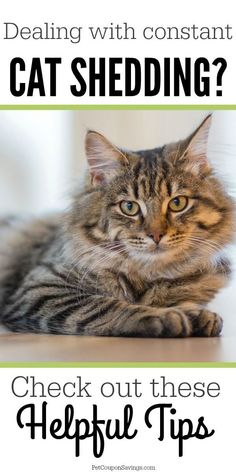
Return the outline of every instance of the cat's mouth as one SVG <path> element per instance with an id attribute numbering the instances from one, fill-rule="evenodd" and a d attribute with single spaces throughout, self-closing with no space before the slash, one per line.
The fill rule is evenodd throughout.
<path id="1" fill-rule="evenodd" d="M 156 244 L 152 246 L 151 247 L 146 245 L 141 246 L 132 245 L 128 246 L 128 251 L 132 253 L 135 252 L 135 254 L 146 255 L 150 256 L 151 255 L 155 256 L 155 255 L 165 253 L 169 248 Z"/>

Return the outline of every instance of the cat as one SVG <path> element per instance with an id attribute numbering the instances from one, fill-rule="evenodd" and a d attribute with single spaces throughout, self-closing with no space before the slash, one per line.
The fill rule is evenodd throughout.
<path id="1" fill-rule="evenodd" d="M 230 263 L 222 254 L 223 247 L 232 242 L 234 231 L 234 203 L 211 168 L 206 155 L 211 119 L 210 114 L 191 135 L 184 140 L 158 148 L 132 152 L 117 148 L 102 135 L 94 131 L 87 132 L 85 145 L 88 169 L 84 184 L 74 199 L 70 209 L 65 214 L 34 221 L 24 221 L 12 218 L 0 221 L 0 295 L 1 321 L 12 331 L 105 336 L 170 337 L 205 336 L 218 336 L 222 328 L 222 318 L 207 309 L 207 304 L 226 283 L 230 277 Z"/>

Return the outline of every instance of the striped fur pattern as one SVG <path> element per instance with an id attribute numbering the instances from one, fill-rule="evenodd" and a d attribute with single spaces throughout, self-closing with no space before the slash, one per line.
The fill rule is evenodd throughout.
<path id="1" fill-rule="evenodd" d="M 207 304 L 226 283 L 230 275 L 230 264 L 222 255 L 223 248 L 232 241 L 234 229 L 234 207 L 231 199 L 207 162 L 206 149 L 211 117 L 208 117 L 192 135 L 184 141 L 151 150 L 130 152 L 118 149 L 99 133 L 91 132 L 87 133 L 86 144 L 89 171 L 83 187 L 75 197 L 72 206 L 66 214 L 35 221 L 11 219 L 0 220 L 0 301 L 2 322 L 13 331 L 108 336 L 172 337 L 199 336 L 217 336 L 221 332 L 222 322 L 221 317 L 207 309 Z M 179 196 L 184 196 L 188 205 L 181 211 L 170 211 L 169 202 Z M 130 208 L 134 205 L 140 210 L 134 216 L 123 213 L 121 202 Z"/>

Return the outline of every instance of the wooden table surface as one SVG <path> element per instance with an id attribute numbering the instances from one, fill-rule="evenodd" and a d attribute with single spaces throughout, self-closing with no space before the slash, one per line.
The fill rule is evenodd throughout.
<path id="1" fill-rule="evenodd" d="M 28 334 L 2 333 L 0 336 L 0 362 L 41 362 L 45 361 L 52 362 L 108 362 L 182 362 L 211 362 L 236 361 L 236 338 L 231 336 L 210 339 L 202 338 L 174 339 L 145 339 L 123 338 L 93 337 L 63 336 Z"/>

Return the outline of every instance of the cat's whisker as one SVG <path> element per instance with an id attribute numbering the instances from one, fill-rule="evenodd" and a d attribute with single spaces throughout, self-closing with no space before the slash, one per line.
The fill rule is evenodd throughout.
<path id="1" fill-rule="evenodd" d="M 198 234 L 194 233 L 193 233 L 188 236 L 186 237 L 193 239 L 204 242 L 209 243 L 215 244 L 218 245 L 217 241 L 209 240 L 204 238 Z"/>
<path id="2" fill-rule="evenodd" d="M 208 246 L 202 246 L 201 248 L 201 252 L 205 253 L 204 254 L 204 258 L 205 256 L 209 256 L 211 258 L 214 254 L 215 256 L 216 250 Z M 197 248 L 196 244 L 193 243 L 195 242 L 188 242 L 188 246 L 193 248 L 193 249 L 197 250 Z"/>
<path id="3" fill-rule="evenodd" d="M 78 266 L 83 266 L 83 263 L 82 256 L 86 256 L 85 265 L 86 268 L 88 263 L 91 258 L 96 256 L 96 252 L 98 254 L 100 254 L 101 249 L 107 249 L 114 248 L 117 246 L 117 242 L 110 242 L 106 244 L 102 243 L 96 246 L 93 246 L 88 248 L 84 248 L 80 251 L 77 251 L 73 260 L 72 261 L 72 265 L 67 275 L 67 280 L 66 278 L 65 285 L 67 283 L 70 276 L 74 269 Z"/>
<path id="4" fill-rule="evenodd" d="M 89 269 L 85 270 L 82 276 L 82 278 L 79 278 L 79 273 L 78 276 L 78 283 L 77 285 L 79 289 L 83 291 L 83 284 L 86 280 L 88 275 L 92 273 L 96 276 L 96 279 L 98 279 L 99 274 L 101 271 L 102 270 L 97 270 L 96 274 L 95 272 L 94 274 L 96 267 L 102 263 L 106 262 L 109 260 L 109 256 L 107 256 L 96 261 L 96 263 L 92 265 Z M 122 252 L 126 252 L 123 250 L 122 250 L 118 253 L 121 254 Z M 87 288 L 86 289 L 87 291 Z"/>
<path id="5" fill-rule="evenodd" d="M 91 258 L 96 258 L 96 252 L 101 256 L 99 252 L 96 247 L 90 248 L 90 251 L 84 251 L 82 254 L 82 255 L 86 255 L 86 257 L 84 263 L 82 259 L 76 260 L 76 261 L 70 269 L 68 273 L 65 285 L 68 280 L 71 273 L 75 268 L 79 267 L 79 270 L 77 276 L 80 275 L 81 275 L 81 268 L 82 270 L 82 276 L 81 283 L 84 278 L 83 274 L 86 274 L 89 262 L 90 262 Z M 89 272 L 91 272 L 93 266 L 91 266 L 88 271 Z M 89 256 L 88 254 L 87 256 L 88 252 L 90 252 Z M 80 287 L 81 289 L 82 291 L 82 287 Z"/>
<path id="6" fill-rule="evenodd" d="M 217 251 L 218 251 L 222 248 L 221 247 L 218 243 L 212 241 L 208 241 L 201 238 L 191 236 L 187 239 L 198 243 L 204 245 L 211 247 Z"/>
<path id="7" fill-rule="evenodd" d="M 94 264 L 93 264 L 88 268 L 84 272 L 82 275 L 82 278 L 79 278 L 78 281 L 78 287 L 79 285 L 81 290 L 82 285 L 89 273 L 94 273 L 94 272 L 98 265 L 103 264 L 101 263 L 107 262 L 111 259 L 113 259 L 113 254 L 108 254 L 108 255 L 98 258 Z M 116 252 L 117 255 L 121 255 L 121 254 L 126 252 L 125 248 L 122 248 Z M 98 278 L 98 273 L 101 272 L 102 269 L 98 270 L 97 271 L 97 276 Z"/>

